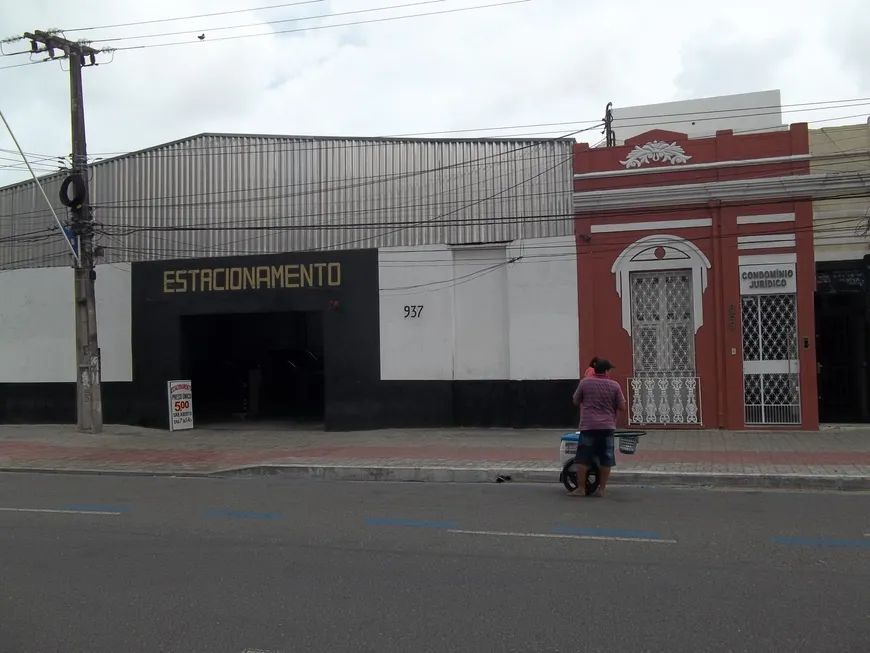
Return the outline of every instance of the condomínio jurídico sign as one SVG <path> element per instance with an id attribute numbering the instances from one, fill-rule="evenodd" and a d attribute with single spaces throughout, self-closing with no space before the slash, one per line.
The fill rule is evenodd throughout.
<path id="1" fill-rule="evenodd" d="M 740 287 L 741 295 L 770 294 L 790 294 L 796 292 L 796 277 L 795 264 L 786 264 L 740 266 Z"/>

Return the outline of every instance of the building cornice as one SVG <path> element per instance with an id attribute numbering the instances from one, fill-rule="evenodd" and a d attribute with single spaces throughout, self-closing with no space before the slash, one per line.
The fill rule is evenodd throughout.
<path id="1" fill-rule="evenodd" d="M 688 163 L 670 166 L 657 166 L 645 168 L 638 168 L 618 169 L 584 173 L 574 173 L 574 179 L 578 180 L 654 174 L 689 172 L 703 170 L 764 165 L 793 164 L 830 160 L 863 158 L 870 155 L 870 149 L 859 149 L 825 153 L 789 155 L 783 156 L 709 162 L 692 164 Z"/>
<path id="2" fill-rule="evenodd" d="M 870 170 L 760 178 L 636 188 L 574 192 L 573 198 L 574 212 L 578 214 L 635 209 L 670 207 L 704 204 L 717 201 L 727 203 L 739 202 L 744 204 L 759 201 L 787 201 L 832 199 L 865 195 L 870 196 Z"/>

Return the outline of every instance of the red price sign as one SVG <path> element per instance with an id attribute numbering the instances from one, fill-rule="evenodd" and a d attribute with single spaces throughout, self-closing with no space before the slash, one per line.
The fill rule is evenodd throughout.
<path id="1" fill-rule="evenodd" d="M 168 398 L 169 420 L 170 430 L 184 430 L 193 428 L 192 386 L 190 381 L 170 381 L 168 384 Z"/>

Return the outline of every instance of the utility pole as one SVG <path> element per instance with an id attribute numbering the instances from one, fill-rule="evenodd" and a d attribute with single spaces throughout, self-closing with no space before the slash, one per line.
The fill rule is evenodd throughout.
<path id="1" fill-rule="evenodd" d="M 47 52 L 50 59 L 68 59 L 70 66 L 71 129 L 72 137 L 72 170 L 61 189 L 61 200 L 72 212 L 71 230 L 78 242 L 79 259 L 74 271 L 76 318 L 77 402 L 77 424 L 79 431 L 97 433 L 102 431 L 103 423 L 100 352 L 97 332 L 95 286 L 96 272 L 95 268 L 93 219 L 88 196 L 88 168 L 83 97 L 82 68 L 97 65 L 95 58 L 99 51 L 82 42 L 71 41 L 49 32 L 37 31 L 23 35 L 31 41 L 32 54 Z"/>
<path id="2" fill-rule="evenodd" d="M 612 102 L 609 102 L 606 106 L 604 121 L 606 140 L 606 147 L 610 148 L 615 147 L 616 143 L 615 133 L 612 128 L 613 115 L 612 112 Z"/>

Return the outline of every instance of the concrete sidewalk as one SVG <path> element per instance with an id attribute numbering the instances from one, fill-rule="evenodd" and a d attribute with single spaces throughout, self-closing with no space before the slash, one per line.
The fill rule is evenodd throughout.
<path id="1" fill-rule="evenodd" d="M 355 480 L 402 480 L 456 482 L 491 482 L 508 475 L 514 481 L 559 482 L 558 447 L 562 432 L 554 430 L 459 429 L 392 430 L 342 433 L 305 430 L 283 430 L 242 424 L 223 428 L 204 428 L 176 433 L 125 426 L 107 426 L 103 435 L 78 434 L 72 426 L 0 425 L 0 471 L 22 471 L 162 475 L 192 475 L 285 474 L 290 476 Z M 649 431 L 633 456 L 619 455 L 613 481 L 649 484 L 870 490 L 870 428 L 841 428 L 812 433 L 802 432 Z"/>

